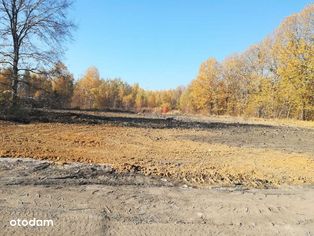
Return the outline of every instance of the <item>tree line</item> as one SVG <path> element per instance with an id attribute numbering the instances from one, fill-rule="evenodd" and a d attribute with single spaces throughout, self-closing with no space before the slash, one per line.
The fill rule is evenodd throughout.
<path id="1" fill-rule="evenodd" d="M 22 78 L 17 90 L 19 101 L 25 106 L 29 106 L 41 108 L 69 109 L 67 108 L 90 110 L 104 110 L 109 109 L 154 112 L 167 112 L 171 110 L 176 110 L 180 109 L 179 105 L 179 101 L 184 89 L 182 86 L 172 90 L 152 91 L 145 90 L 137 84 L 131 85 L 119 79 L 102 79 L 97 68 L 93 67 L 88 68 L 85 74 L 77 82 L 64 64 L 59 62 L 51 70 L 39 75 L 34 73 L 26 72 Z M 12 71 L 6 68 L 0 75 L 0 102 L 9 101 L 10 93 L 10 78 Z"/>
<path id="2" fill-rule="evenodd" d="M 274 32 L 259 43 L 248 48 L 245 52 L 233 55 L 220 62 L 214 58 L 210 58 L 201 64 L 198 75 L 188 86 L 170 90 L 154 91 L 145 90 L 137 84 L 131 85 L 119 79 L 102 79 L 96 67 L 90 67 L 78 81 L 74 80 L 73 76 L 62 62 L 55 63 L 52 69 L 46 70 L 36 73 L 28 70 L 21 76 L 20 81 L 16 88 L 16 93 L 22 103 L 29 103 L 36 107 L 63 108 L 94 109 L 118 109 L 140 111 L 150 111 L 167 112 L 174 110 L 191 113 L 201 113 L 213 115 L 250 116 L 266 118 L 292 118 L 306 120 L 314 120 L 314 4 L 311 4 L 299 13 L 286 18 Z M 9 100 L 12 89 L 12 74 L 15 79 L 13 67 L 6 67 L 1 70 L 0 77 L 0 101 L 2 108 Z"/>
<path id="3" fill-rule="evenodd" d="M 101 80 L 97 68 L 92 67 L 87 70 L 85 75 L 75 84 L 74 93 L 71 106 L 83 109 L 104 109 L 109 108 L 114 109 L 135 110 L 139 111 L 142 109 L 147 109 L 147 111 L 152 111 L 159 108 L 164 112 L 175 109 L 179 109 L 178 103 L 184 88 L 179 88 L 174 90 L 152 91 L 145 90 L 138 85 L 139 84 L 130 85 L 120 79 L 111 79 Z"/>
<path id="4" fill-rule="evenodd" d="M 197 78 L 191 82 L 181 97 L 180 105 L 181 109 L 191 112 L 203 112 L 211 114 L 222 115 L 226 114 L 238 116 L 245 115 L 257 117 L 272 118 L 292 118 L 306 120 L 314 119 L 314 4 L 311 4 L 302 11 L 285 19 L 274 33 L 266 38 L 258 44 L 252 46 L 243 53 L 230 56 L 220 63 L 212 57 L 201 65 Z"/>

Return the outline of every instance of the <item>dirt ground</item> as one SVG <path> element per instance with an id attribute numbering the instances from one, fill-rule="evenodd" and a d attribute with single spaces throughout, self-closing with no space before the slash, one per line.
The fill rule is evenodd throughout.
<path id="1" fill-rule="evenodd" d="M 10 235 L 185 235 L 314 235 L 314 141 L 314 129 L 304 124 L 275 124 L 265 122 L 225 119 L 176 116 L 167 117 L 147 115 L 64 111 L 37 111 L 30 119 L 12 122 L 0 121 L 0 212 L 1 220 L 0 231 Z M 9 219 L 18 218 L 52 218 L 56 223 L 53 228 L 47 229 L 16 228 L 8 225 Z"/>
<path id="2" fill-rule="evenodd" d="M 181 184 L 174 184 L 159 178 L 147 177 L 134 173 L 116 173 L 109 167 L 104 165 L 70 164 L 62 166 L 47 162 L 22 159 L 0 159 L 0 225 L 1 235 L 171 235 L 314 235 L 314 187 L 283 187 L 276 189 L 245 189 L 237 187 L 231 188 L 191 188 Z M 55 226 L 46 228 L 18 227 L 10 227 L 9 222 L 13 219 L 52 219 Z"/>
<path id="3" fill-rule="evenodd" d="M 248 187 L 274 187 L 285 184 L 294 185 L 302 184 L 309 185 L 314 183 L 314 129 L 282 126 L 272 126 L 268 125 L 220 122 L 208 122 L 186 121 L 170 118 L 148 118 L 132 115 L 109 116 L 105 113 L 98 117 L 84 114 L 83 118 L 76 114 L 60 113 L 51 117 L 57 117 L 57 122 L 24 124 L 4 122 L 0 123 L 0 157 L 32 158 L 55 161 L 59 163 L 76 162 L 99 163 L 111 165 L 117 171 L 129 171 L 138 172 L 146 175 L 159 176 L 197 186 L 207 186 L 211 185 L 224 186 L 242 185 Z M 66 124 L 59 122 L 63 120 L 72 121 Z"/>

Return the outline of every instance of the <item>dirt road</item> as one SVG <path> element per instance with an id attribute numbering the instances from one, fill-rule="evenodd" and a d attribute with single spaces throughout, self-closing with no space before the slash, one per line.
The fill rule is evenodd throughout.
<path id="1" fill-rule="evenodd" d="M 75 164 L 60 166 L 41 161 L 8 159 L 0 159 L 0 229 L 1 235 L 314 235 L 314 187 L 282 187 L 278 189 L 256 190 L 257 189 L 246 190 L 242 188 L 215 188 L 197 189 L 167 182 L 161 179 L 146 177 L 133 173 L 123 174 L 113 173 L 111 167 L 82 164 Z M 43 228 L 21 227 L 11 227 L 8 222 L 13 219 L 53 219 L 54 227 Z"/>

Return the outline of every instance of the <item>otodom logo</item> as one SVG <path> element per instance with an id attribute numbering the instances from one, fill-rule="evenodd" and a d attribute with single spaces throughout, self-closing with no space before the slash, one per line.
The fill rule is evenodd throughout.
<path id="1" fill-rule="evenodd" d="M 10 226 L 15 227 L 52 227 L 54 224 L 53 220 L 49 219 L 50 220 L 44 219 L 45 220 L 39 219 L 34 218 L 29 220 L 27 219 L 14 219 L 10 220 Z"/>

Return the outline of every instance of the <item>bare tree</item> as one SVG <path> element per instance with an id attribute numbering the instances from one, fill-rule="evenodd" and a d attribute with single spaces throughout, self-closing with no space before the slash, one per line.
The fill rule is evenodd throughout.
<path id="1" fill-rule="evenodd" d="M 14 106 L 17 102 L 17 96 L 18 85 L 21 81 L 20 76 L 23 72 L 28 71 L 39 73 L 45 68 L 58 61 L 64 50 L 63 43 L 67 40 L 71 38 L 71 32 L 74 27 L 72 21 L 68 19 L 67 12 L 72 4 L 72 0 L 0 0 L 0 35 L 1 39 L 0 48 L 0 63 L 4 64 L 12 69 L 11 87 L 12 91 L 12 102 Z"/>

